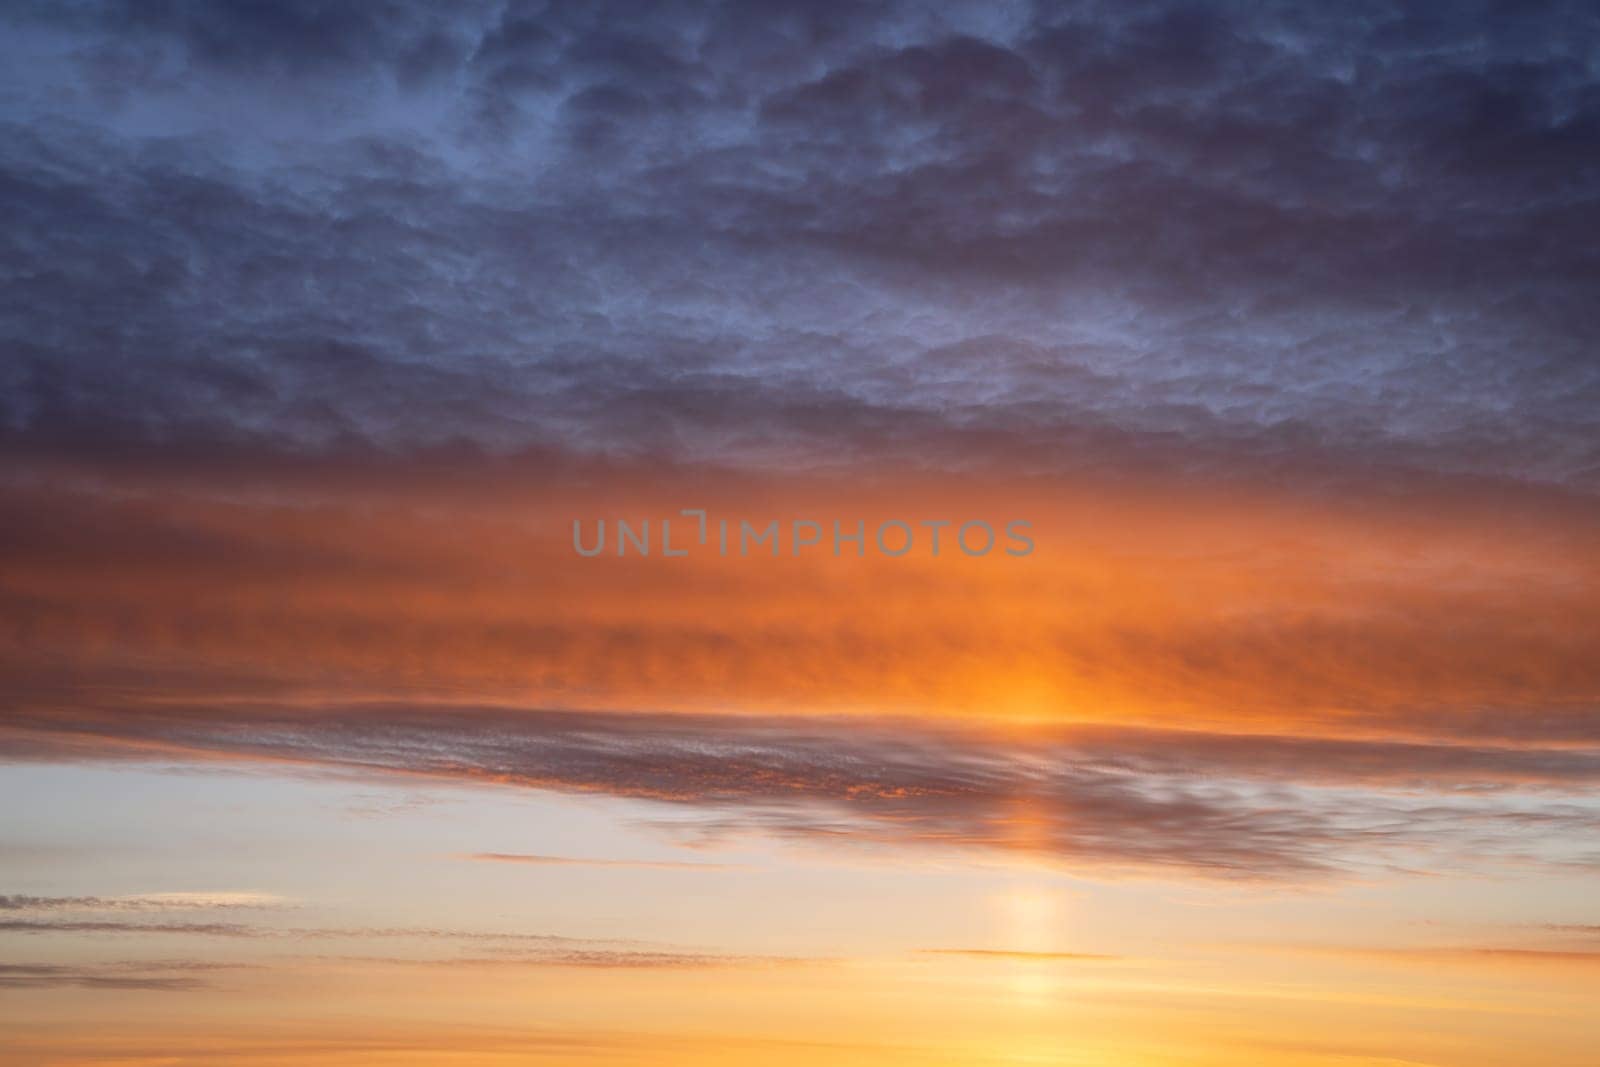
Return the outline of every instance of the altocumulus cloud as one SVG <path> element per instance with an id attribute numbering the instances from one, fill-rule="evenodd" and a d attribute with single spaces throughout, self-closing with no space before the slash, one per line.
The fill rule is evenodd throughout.
<path id="1" fill-rule="evenodd" d="M 138 444 L 294 449 L 472 447 L 707 457 L 747 464 L 845 462 L 862 451 L 941 464 L 1007 459 L 1041 467 L 1118 460 L 1367 476 L 1376 467 L 1596 486 L 1600 253 L 1573 235 L 1600 230 L 1600 83 L 1588 58 L 1600 42 L 1600 17 L 1589 4 L 1340 5 L 1018 4 L 688 3 L 608 5 L 204 3 L 9 4 L 0 38 L 0 197 L 12 222 L 1 237 L 4 428 L 14 447 L 104 455 Z"/>

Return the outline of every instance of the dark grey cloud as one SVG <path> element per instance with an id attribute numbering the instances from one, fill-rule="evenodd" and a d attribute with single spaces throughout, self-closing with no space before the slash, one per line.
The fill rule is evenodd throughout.
<path id="1" fill-rule="evenodd" d="M 1317 463 L 1360 477 L 1381 466 L 1596 485 L 1600 258 L 1578 235 L 1600 229 L 1600 18 L 1588 4 L 1341 5 L 1337 12 L 1290 4 L 862 5 L 858 4 L 460 5 L 187 4 L 14 5 L 2 48 L 0 194 L 12 222 L 0 238 L 3 421 L 11 444 L 109 451 L 134 443 L 283 449 L 471 445 L 808 463 L 879 457 L 1049 465 L 1120 460 L 1212 467 L 1249 462 L 1277 470 Z"/>
<path id="2" fill-rule="evenodd" d="M 112 710 L 14 712 L 0 736 L 0 754 L 33 759 L 250 757 L 350 772 L 419 775 L 442 780 L 604 795 L 663 804 L 660 826 L 700 842 L 751 832 L 851 846 L 954 849 L 1027 856 L 1092 871 L 1135 871 L 1234 878 L 1314 879 L 1382 869 L 1444 869 L 1504 862 L 1578 864 L 1571 848 L 1600 828 L 1600 813 L 1591 802 L 1600 762 L 1594 747 L 1545 749 L 1096 729 L 997 738 L 979 731 L 875 720 L 819 720 L 527 711 L 380 705 L 293 712 L 264 708 L 161 708 L 143 704 L 135 717 Z"/>

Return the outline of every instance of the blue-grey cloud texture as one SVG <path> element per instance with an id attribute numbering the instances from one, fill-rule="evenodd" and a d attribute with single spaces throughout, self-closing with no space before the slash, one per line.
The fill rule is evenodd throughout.
<path id="1" fill-rule="evenodd" d="M 388 705 L 290 710 L 266 707 L 118 705 L 90 701 L 69 712 L 18 706 L 0 724 L 0 757 L 11 759 L 196 759 L 241 757 L 306 768 L 617 797 L 661 805 L 663 827 L 697 842 L 756 832 L 874 848 L 968 849 L 1037 859 L 1090 870 L 1249 879 L 1310 880 L 1416 869 L 1443 871 L 1522 865 L 1570 873 L 1594 868 L 1593 836 L 1600 818 L 1592 799 L 1600 758 L 1594 745 L 1532 748 L 1487 744 L 1436 745 L 1094 727 L 1002 740 L 967 730 L 901 722 L 601 713 Z M 56 929 L 56 919 L 0 922 L 0 929 Z M 31 912 L 52 902 L 0 896 Z"/>
<path id="2" fill-rule="evenodd" d="M 1600 251 L 1600 12 L 1584 3 L 1109 4 L 601 3 L 165 3 L 8 4 L 0 34 L 0 421 L 10 447 L 107 453 L 138 446 L 280 450 L 542 449 L 790 466 L 908 458 L 939 466 L 999 460 L 1041 470 L 1091 462 L 1488 476 L 1593 491 L 1600 476 Z"/>

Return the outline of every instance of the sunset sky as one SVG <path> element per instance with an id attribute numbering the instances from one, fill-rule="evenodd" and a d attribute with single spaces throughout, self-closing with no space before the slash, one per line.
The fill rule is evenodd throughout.
<path id="1" fill-rule="evenodd" d="M 0 11 L 0 1064 L 33 1067 L 778 1064 L 1129 1067 L 1593 1067 L 1600 1034 L 1600 16 L 1591 2 L 1328 3 L 395 2 L 43 0 Z M 779 525 L 777 553 L 716 550 L 718 522 Z M 653 553 L 617 552 L 617 520 L 654 529 Z M 994 529 L 994 551 L 961 551 L 965 523 Z M 899 557 L 874 540 L 885 522 L 915 535 Z M 612 540 L 592 557 L 574 546 L 605 521 Z M 834 523 L 866 540 L 834 552 Z"/>

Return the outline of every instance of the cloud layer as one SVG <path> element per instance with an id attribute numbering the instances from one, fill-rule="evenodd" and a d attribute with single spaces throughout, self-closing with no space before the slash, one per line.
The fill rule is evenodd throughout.
<path id="1" fill-rule="evenodd" d="M 672 1063 L 1317 1062 L 1592 1062 L 1595 934 L 1586 879 L 1600 869 L 1600 251 L 1600 10 L 1581 0 L 1401 2 L 711 2 L 22 0 L 0 14 L 0 760 L 213 769 L 381 789 L 342 808 L 286 806 L 293 833 L 205 775 L 181 779 L 191 814 L 77 769 L 16 773 L 71 795 L 36 825 L 22 812 L 0 849 L 27 872 L 0 900 L 0 1027 L 17 1062 L 394 1062 L 449 1058 Z M 1028 519 L 1040 550 L 1028 559 L 575 559 L 571 519 L 663 517 L 693 506 L 748 519 Z M 755 834 L 784 846 L 769 865 L 668 862 L 573 827 L 475 815 L 469 846 L 424 799 L 463 790 L 551 791 L 705 853 Z M 322 913 L 310 920 L 257 893 L 80 894 L 172 884 L 292 887 Z M 1186 883 L 1089 887 L 1056 913 L 1059 874 Z M 775 956 L 788 938 L 834 950 L 842 963 Z M 322 821 L 394 811 L 325 839 Z"/>
<path id="2" fill-rule="evenodd" d="M 1595 861 L 1581 846 L 1600 826 L 1591 795 L 1600 775 L 1600 754 L 1591 748 L 1522 749 L 1096 729 L 996 734 L 902 723 L 392 706 L 299 710 L 142 708 L 135 713 L 18 715 L 0 736 L 0 753 L 23 758 L 244 759 L 625 798 L 684 808 L 681 817 L 662 810 L 660 826 L 698 844 L 748 832 L 846 846 L 969 852 L 1065 866 L 1088 873 L 1308 880 L 1409 869 L 1482 870 L 1501 865 L 1581 868 Z"/>
<path id="3" fill-rule="evenodd" d="M 1001 462 L 1047 468 L 1110 464 L 1368 477 L 1379 468 L 1474 474 L 1595 489 L 1600 376 L 1592 355 L 1600 261 L 1578 234 L 1600 229 L 1600 84 L 1590 63 L 1600 24 L 1583 3 L 1478 4 L 1426 10 L 1372 2 L 1326 14 L 1289 4 L 1195 7 L 1156 3 L 1007 5 L 708 4 L 609 5 L 383 4 L 344 14 L 317 4 L 21 4 L 7 14 L 0 196 L 7 200 L 4 423 L 13 447 L 102 455 L 140 445 L 340 450 L 452 445 L 679 456 L 747 464 L 851 464 L 862 454 L 948 466 Z"/>

